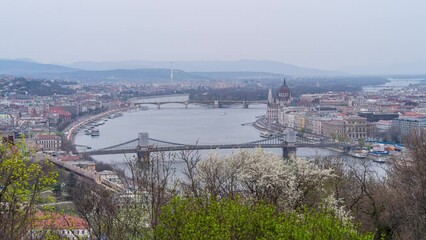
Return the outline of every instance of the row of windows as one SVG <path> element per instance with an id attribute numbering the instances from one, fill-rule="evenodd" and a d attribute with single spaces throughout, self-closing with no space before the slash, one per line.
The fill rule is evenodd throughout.
<path id="1" fill-rule="evenodd" d="M 361 131 L 365 132 L 366 130 L 366 128 L 348 128 L 348 132 L 360 132 Z"/>
<path id="2" fill-rule="evenodd" d="M 75 231 L 67 230 L 63 230 L 62 229 L 61 234 L 68 234 L 66 235 L 72 234 L 81 235 L 85 235 L 89 234 L 89 231 L 87 230 L 73 230 Z"/>
<path id="3" fill-rule="evenodd" d="M 358 138 L 356 139 L 361 138 L 366 138 L 366 134 L 349 134 L 349 138 Z"/>

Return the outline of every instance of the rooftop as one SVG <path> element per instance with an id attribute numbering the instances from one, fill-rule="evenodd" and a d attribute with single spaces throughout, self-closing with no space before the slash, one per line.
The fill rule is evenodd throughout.
<path id="1" fill-rule="evenodd" d="M 45 212 L 37 212 L 34 217 L 35 219 L 34 223 L 32 226 L 33 229 L 72 229 L 88 229 L 88 224 L 81 218 L 68 215 L 64 214 Z"/>

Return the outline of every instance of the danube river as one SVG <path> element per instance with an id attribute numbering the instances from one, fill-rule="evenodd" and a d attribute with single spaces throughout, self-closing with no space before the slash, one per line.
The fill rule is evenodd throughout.
<path id="1" fill-rule="evenodd" d="M 151 138 L 178 143 L 191 144 L 197 144 L 242 143 L 260 140 L 259 131 L 248 124 L 242 127 L 242 124 L 254 122 L 257 116 L 263 115 L 267 109 L 265 104 L 250 105 L 249 109 L 243 109 L 241 105 L 235 105 L 224 108 L 210 108 L 209 106 L 197 105 L 189 105 L 189 109 L 185 109 L 184 104 L 165 104 L 159 109 L 154 105 L 149 105 L 149 110 L 143 111 L 125 112 L 123 117 L 108 120 L 105 124 L 98 127 L 100 131 L 100 136 L 96 137 L 85 135 L 83 131 L 79 132 L 75 138 L 75 144 L 91 146 L 94 149 L 106 147 L 121 143 L 137 138 L 139 132 L 147 132 Z M 300 156 L 329 155 L 334 153 L 330 151 L 322 149 L 298 149 L 297 154 Z M 112 155 L 108 156 L 95 156 L 95 159 L 111 163 L 116 162 L 122 162 L 125 157 L 121 155 Z M 155 101 L 169 100 L 176 101 L 186 97 L 181 96 L 156 99 Z M 219 154 L 228 153 L 232 150 L 220 150 Z M 281 149 L 272 149 L 271 151 L 281 154 Z"/>
<path id="2" fill-rule="evenodd" d="M 363 90 L 369 92 L 377 92 L 381 90 L 388 89 L 392 89 L 399 90 L 403 88 L 407 87 L 411 85 L 421 84 L 424 80 L 423 78 L 419 78 L 401 79 L 387 78 L 388 82 L 384 84 L 380 85 L 369 86 L 365 86 L 364 85 Z"/>
<path id="3" fill-rule="evenodd" d="M 262 104 L 252 105 L 247 109 L 243 109 L 241 105 L 236 105 L 225 108 L 212 108 L 208 106 L 198 105 L 189 105 L 189 109 L 185 109 L 184 104 L 166 104 L 161 106 L 158 110 L 156 105 L 147 105 L 150 109 L 143 111 L 125 112 L 123 116 L 118 118 L 108 120 L 105 124 L 98 127 L 100 131 L 100 136 L 96 137 L 85 135 L 83 131 L 79 132 L 75 138 L 75 143 L 81 145 L 86 145 L 96 149 L 107 147 L 128 141 L 137 138 L 139 132 L 147 132 L 151 138 L 172 142 L 188 144 L 196 144 L 243 143 L 260 140 L 259 131 L 249 124 L 243 126 L 242 124 L 254 122 L 257 116 L 265 114 L 266 110 L 266 105 Z M 302 157 L 339 155 L 339 153 L 324 149 L 298 148 L 297 155 Z M 108 155 L 106 156 L 94 156 L 96 160 L 116 165 L 123 168 L 126 156 L 125 155 Z M 176 101 L 188 98 L 183 96 L 155 99 L 155 101 L 163 101 L 165 100 Z M 229 154 L 233 150 L 214 150 L 220 155 Z M 282 149 L 267 149 L 267 151 L 271 151 L 281 155 Z M 210 151 L 201 151 L 201 156 L 206 156 Z M 131 157 L 134 155 L 130 155 L 126 157 Z"/>

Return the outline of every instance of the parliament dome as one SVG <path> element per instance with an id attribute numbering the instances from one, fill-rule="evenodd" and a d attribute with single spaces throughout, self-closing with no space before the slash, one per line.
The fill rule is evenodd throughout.
<path id="1" fill-rule="evenodd" d="M 286 81 L 284 78 L 283 83 L 278 92 L 278 100 L 283 103 L 291 101 L 291 92 L 290 88 L 286 85 Z"/>

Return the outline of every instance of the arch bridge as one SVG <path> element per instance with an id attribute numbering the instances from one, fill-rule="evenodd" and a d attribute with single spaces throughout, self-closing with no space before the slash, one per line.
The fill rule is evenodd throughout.
<path id="1" fill-rule="evenodd" d="M 186 110 L 190 104 L 206 105 L 210 106 L 214 108 L 221 108 L 226 105 L 230 105 L 241 104 L 243 108 L 247 108 L 250 106 L 248 105 L 257 104 L 267 104 L 267 100 L 257 100 L 253 101 L 237 100 L 211 100 L 199 101 L 195 100 L 175 101 L 154 101 L 150 100 L 146 101 L 141 100 L 133 102 L 135 103 L 133 104 L 137 106 L 140 105 L 156 105 L 159 110 L 161 107 L 161 105 L 174 103 L 175 104 L 182 104 L 185 106 Z"/>

